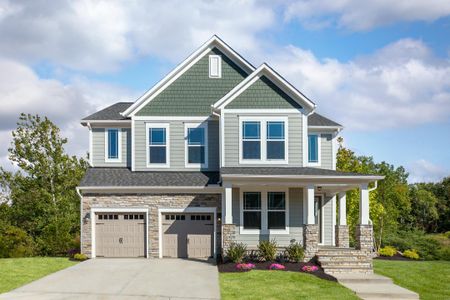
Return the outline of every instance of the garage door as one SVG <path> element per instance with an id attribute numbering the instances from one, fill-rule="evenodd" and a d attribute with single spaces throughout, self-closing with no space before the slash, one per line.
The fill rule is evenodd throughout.
<path id="1" fill-rule="evenodd" d="M 213 241 L 214 225 L 213 214 L 175 214 L 169 213 L 163 215 L 163 219 L 162 223 L 163 227 L 163 257 L 194 258 L 207 258 L 213 256 Z"/>
<path id="2" fill-rule="evenodd" d="M 96 216 L 96 230 L 95 234 L 96 244 L 96 256 L 101 257 L 141 257 L 145 256 L 145 213 L 98 213 Z"/>

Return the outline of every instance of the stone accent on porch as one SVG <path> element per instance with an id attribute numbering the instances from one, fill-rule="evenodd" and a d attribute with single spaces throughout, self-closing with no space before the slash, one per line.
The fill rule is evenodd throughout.
<path id="1" fill-rule="evenodd" d="M 222 249 L 222 257 L 225 257 L 226 253 L 228 250 L 230 246 L 235 240 L 235 235 L 236 225 L 234 224 L 223 224 L 222 227 L 222 237 L 223 239 L 222 244 L 223 242 Z"/>
<path id="2" fill-rule="evenodd" d="M 356 228 L 355 232 L 356 236 L 356 249 L 363 251 L 370 252 L 372 252 L 373 248 L 373 225 L 369 225 L 365 224 L 367 225 L 357 225 Z"/>
<path id="3" fill-rule="evenodd" d="M 347 225 L 336 225 L 335 227 L 336 247 L 343 248 L 348 248 L 349 246 L 349 229 Z"/>
<path id="4" fill-rule="evenodd" d="M 307 261 L 311 260 L 316 254 L 318 249 L 319 235 L 319 226 L 315 224 L 311 224 L 307 225 L 304 225 L 303 234 L 304 245 L 305 251 L 305 255 L 304 260 Z"/>

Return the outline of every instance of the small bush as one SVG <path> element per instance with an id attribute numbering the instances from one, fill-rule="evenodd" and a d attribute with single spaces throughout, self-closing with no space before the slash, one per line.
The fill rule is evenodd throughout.
<path id="1" fill-rule="evenodd" d="M 446 236 L 449 240 L 450 238 L 450 231 L 448 231 L 443 234 Z"/>
<path id="2" fill-rule="evenodd" d="M 239 263 L 236 265 L 236 269 L 240 271 L 249 271 L 255 268 L 255 265 L 251 263 Z"/>
<path id="3" fill-rule="evenodd" d="M 294 262 L 299 262 L 303 261 L 304 257 L 304 250 L 302 246 L 297 242 L 293 243 L 291 243 L 287 248 L 286 246 L 286 251 L 289 261 Z"/>
<path id="4" fill-rule="evenodd" d="M 439 259 L 439 250 L 440 246 L 439 242 L 432 238 L 425 235 L 425 233 L 421 231 L 397 231 L 399 232 L 389 234 L 385 237 L 383 245 L 390 245 L 396 248 L 402 252 L 409 249 L 416 249 L 417 252 L 423 259 L 428 260 Z"/>
<path id="5" fill-rule="evenodd" d="M 246 245 L 242 243 L 232 243 L 229 247 L 226 253 L 227 258 L 233 262 L 234 263 L 241 263 L 246 255 L 247 249 Z"/>
<path id="6" fill-rule="evenodd" d="M 32 239 L 25 231 L 18 227 L 3 223 L 0 223 L 0 258 L 8 258 L 23 257 L 32 256 L 34 253 L 34 243 Z"/>
<path id="7" fill-rule="evenodd" d="M 441 248 L 438 253 L 438 259 L 443 260 L 450 261 L 450 247 L 441 247 Z"/>
<path id="8" fill-rule="evenodd" d="M 277 251 L 277 244 L 275 240 L 271 240 L 273 241 L 260 241 L 258 245 L 259 254 L 262 259 L 266 261 L 274 261 L 276 257 Z"/>
<path id="9" fill-rule="evenodd" d="M 390 246 L 386 246 L 386 247 L 380 249 L 379 251 L 379 255 L 381 256 L 390 257 L 394 256 L 397 252 L 397 249 L 394 247 Z"/>
<path id="10" fill-rule="evenodd" d="M 78 253 L 74 255 L 73 258 L 74 259 L 78 261 L 84 261 L 88 259 L 87 255 L 79 253 Z"/>
<path id="11" fill-rule="evenodd" d="M 407 258 L 418 260 L 420 257 L 416 250 L 412 249 L 413 250 L 406 250 L 403 252 L 403 256 Z"/>

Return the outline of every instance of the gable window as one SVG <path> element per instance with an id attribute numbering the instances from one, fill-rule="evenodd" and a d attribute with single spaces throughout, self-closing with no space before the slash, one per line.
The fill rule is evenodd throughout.
<path id="1" fill-rule="evenodd" d="M 243 159 L 261 159 L 261 137 L 260 128 L 261 130 L 260 122 L 254 121 L 244 121 L 242 127 L 243 125 L 243 134 L 242 145 L 243 149 L 242 154 Z"/>
<path id="2" fill-rule="evenodd" d="M 207 152 L 207 123 L 202 123 L 198 124 L 185 124 L 186 140 L 186 167 L 207 167 L 207 161 L 208 157 Z"/>
<path id="3" fill-rule="evenodd" d="M 261 192 L 243 192 L 243 229 L 254 229 L 261 230 Z"/>
<path id="4" fill-rule="evenodd" d="M 277 159 L 284 160 L 285 156 L 285 132 L 284 134 L 285 129 L 284 122 L 276 121 L 267 121 L 267 159 Z"/>
<path id="5" fill-rule="evenodd" d="M 311 165 L 318 164 L 316 165 L 320 164 L 320 151 L 319 153 L 320 145 L 320 138 L 319 134 L 309 134 L 308 137 L 308 163 Z"/>
<path id="6" fill-rule="evenodd" d="M 110 128 L 105 130 L 105 161 L 110 162 L 120 162 L 121 160 L 121 130 L 116 128 Z"/>
<path id="7" fill-rule="evenodd" d="M 169 139 L 169 124 L 164 124 L 146 123 L 147 131 L 147 143 L 148 141 L 147 150 L 147 167 L 169 167 L 169 149 L 168 145 Z"/>
<path id="8" fill-rule="evenodd" d="M 221 56 L 219 55 L 210 55 L 209 58 L 209 77 L 212 78 L 221 78 L 222 72 L 221 63 L 222 65 Z"/>
<path id="9" fill-rule="evenodd" d="M 268 214 L 268 229 L 280 229 L 284 230 L 286 226 L 286 213 L 285 192 L 268 192 L 268 203 L 267 201 L 268 207 L 267 206 Z"/>

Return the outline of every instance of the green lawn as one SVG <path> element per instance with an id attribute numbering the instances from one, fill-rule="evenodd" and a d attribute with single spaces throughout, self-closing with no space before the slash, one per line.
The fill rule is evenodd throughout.
<path id="1" fill-rule="evenodd" d="M 0 259 L 0 294 L 11 290 L 52 273 L 76 264 L 77 262 L 71 261 L 67 258 L 39 257 L 35 257 L 31 258 L 16 258 Z"/>
<path id="2" fill-rule="evenodd" d="M 395 261 L 390 261 L 374 260 L 374 267 L 376 273 L 386 276 L 391 277 L 396 284 L 416 292 L 419 293 L 421 299 L 450 299 L 450 261 Z"/>
<path id="3" fill-rule="evenodd" d="M 242 273 L 220 273 L 220 283 L 222 299 L 317 299 L 358 299 L 353 292 L 349 290 L 337 283 L 321 279 L 309 274 L 295 272 L 273 271 L 267 271 L 251 270 L 253 271 Z"/>

